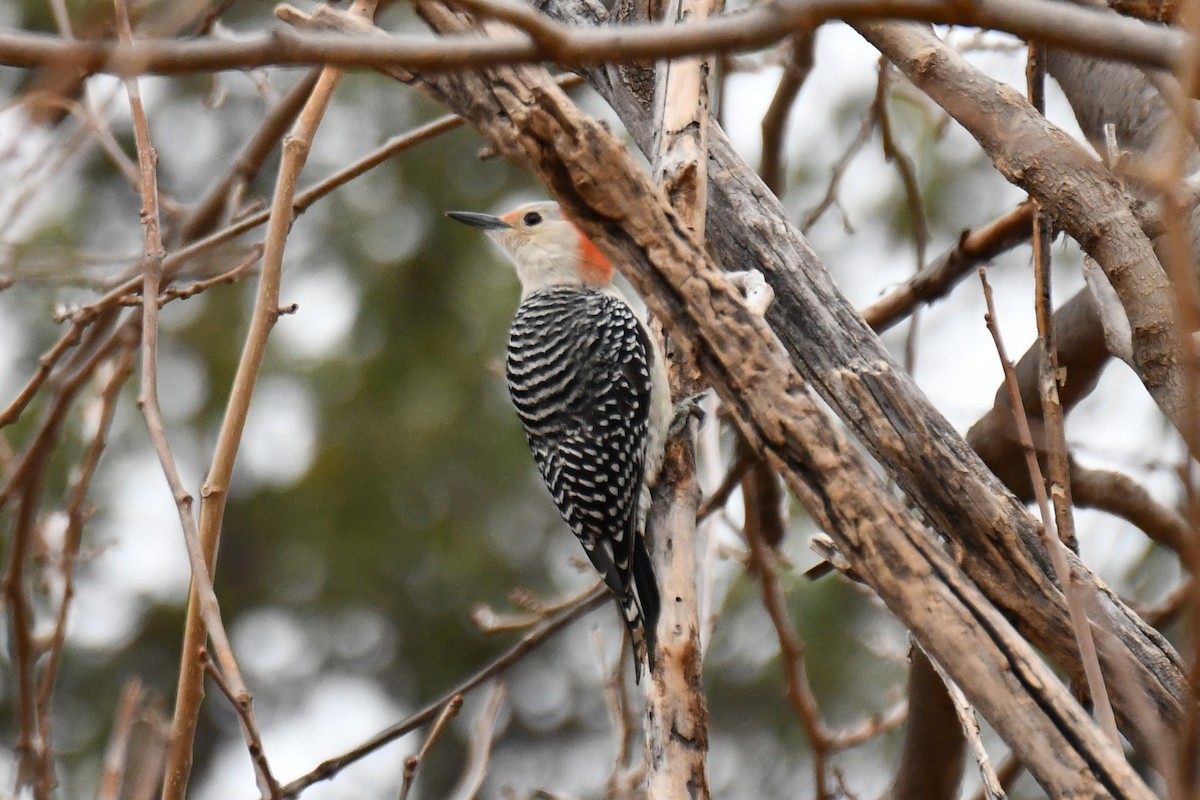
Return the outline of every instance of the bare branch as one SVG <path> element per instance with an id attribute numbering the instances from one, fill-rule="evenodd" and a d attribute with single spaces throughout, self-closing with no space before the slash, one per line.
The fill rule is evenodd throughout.
<path id="1" fill-rule="evenodd" d="M 463 698 L 462 694 L 455 694 L 450 698 L 434 721 L 429 732 L 417 753 L 406 760 L 403 772 L 402 786 L 399 795 L 399 800 L 407 800 L 410 791 L 418 769 L 429 750 L 440 736 L 450 721 L 456 717 L 462 708 Z"/>
<path id="2" fill-rule="evenodd" d="M 97 800 L 117 800 L 120 792 L 123 777 L 127 771 L 128 747 L 130 735 L 142 694 L 141 682 L 135 678 L 126 682 L 119 701 L 105 759 L 98 792 L 96 796 Z"/>
<path id="3" fill-rule="evenodd" d="M 265 161 L 306 103 L 320 75 L 320 69 L 314 69 L 305 74 L 266 116 L 254 136 L 249 139 L 232 163 L 228 172 L 214 183 L 180 226 L 180 239 L 185 242 L 192 242 L 209 233 L 217 226 L 231 199 L 239 195 L 242 189 L 262 168 Z"/>
<path id="4" fill-rule="evenodd" d="M 344 754 L 327 760 L 311 771 L 283 787 L 283 798 L 296 798 L 306 787 L 333 777 L 346 767 L 435 718 L 453 695 L 463 695 L 503 673 L 514 664 L 539 647 L 572 622 L 610 600 L 611 596 L 603 583 L 598 583 L 587 594 L 580 598 L 569 608 L 531 631 L 515 645 L 445 694 L 408 718 L 397 723 Z"/>
<path id="5" fill-rule="evenodd" d="M 607 796 L 611 798 L 628 796 L 641 780 L 633 780 L 636 773 L 644 773 L 644 769 L 630 771 L 628 762 L 636 736 L 630 713 L 630 696 L 623 666 L 623 651 L 628 634 L 622 636 L 622 647 L 612 666 L 606 665 L 602 632 L 597 628 L 594 632 L 593 641 L 600 670 L 603 678 L 605 703 L 615 739 L 613 766 L 608 779 Z"/>
<path id="6" fill-rule="evenodd" d="M 1027 201 L 1006 214 L 978 229 L 963 232 L 956 245 L 884 297 L 861 311 L 863 319 L 878 332 L 886 330 L 901 320 L 919 303 L 930 303 L 945 296 L 954 285 L 971 273 L 973 268 L 1028 240 L 1029 236 L 1032 207 Z"/>
<path id="7" fill-rule="evenodd" d="M 929 661 L 942 679 L 978 766 L 983 784 L 983 791 L 988 800 L 1006 800 L 1006 795 L 985 748 L 981 734 L 980 726 L 974 710 L 960 689 L 937 662 Z"/>
<path id="8" fill-rule="evenodd" d="M 827 800 L 832 797 L 827 775 L 829 752 L 828 743 L 816 698 L 809 684 L 804 664 L 805 646 L 795 631 L 787 609 L 784 595 L 778 583 L 774 555 L 757 529 L 750 527 L 745 530 L 752 560 L 750 564 L 761 585 L 762 601 L 774 626 L 778 640 L 786 685 L 786 696 L 807 735 L 812 752 L 815 787 L 817 800 Z"/>
<path id="9" fill-rule="evenodd" d="M 488 763 L 495 733 L 495 723 L 504 702 L 506 694 L 503 682 L 497 681 L 493 685 L 482 710 L 472 727 L 472 734 L 469 745 L 467 764 L 459 783 L 450 796 L 454 800 L 475 800 L 487 774 Z"/>
<path id="10" fill-rule="evenodd" d="M 697 578 L 696 521 L 700 498 L 695 456 L 695 424 L 689 421 L 685 428 L 686 442 L 677 437 L 668 444 L 645 528 L 660 593 L 664 600 L 656 640 L 656 668 L 646 686 L 647 793 L 662 800 L 706 800 L 709 795 L 707 772 L 708 738 L 708 708 L 701 680 L 701 651 Z M 707 203 L 707 165 L 711 59 L 689 58 L 662 61 L 657 65 L 655 117 L 661 122 L 653 156 L 653 174 L 681 221 L 696 239 L 703 242 Z M 688 398 L 700 391 L 696 366 L 686 347 L 673 347 L 664 330 L 669 356 L 670 389 L 673 397 Z M 683 28 L 701 25 L 718 8 L 717 0 L 666 0 L 662 18 Z"/>
<path id="11" fill-rule="evenodd" d="M 248 693 L 243 688 L 239 690 L 232 686 L 211 659 L 207 650 L 201 649 L 199 659 L 203 670 L 212 680 L 237 713 L 256 775 L 264 798 L 269 797 L 273 800 L 279 800 L 282 796 L 279 785 L 270 770 L 256 721 L 253 714 Z"/>
<path id="12" fill-rule="evenodd" d="M 926 28 L 904 23 L 863 23 L 856 28 L 920 88 L 972 133 L 1004 176 L 1034 197 L 1060 228 L 1069 233 L 1100 264 L 1127 311 L 1134 337 L 1134 366 L 1148 390 L 1192 448 L 1200 448 L 1200 442 L 1191 441 L 1182 367 L 1179 321 L 1172 288 L 1114 176 L 1070 136 L 1047 121 L 1012 89 L 984 75 Z M 1002 108 L 1004 125 L 996 125 Z"/>
<path id="13" fill-rule="evenodd" d="M 909 710 L 899 761 L 892 783 L 885 797 L 889 800 L 958 800 L 959 787 L 965 768 L 966 742 L 962 725 L 958 723 L 958 712 L 949 695 L 945 681 L 921 647 L 914 642 L 910 648 L 910 663 L 907 687 Z"/>
<path id="14" fill-rule="evenodd" d="M 1075 578 L 1066 558 L 1066 544 L 1059 535 L 1050 534 L 1052 530 L 1057 531 L 1048 501 L 1046 487 L 1037 458 L 1037 454 L 1020 398 L 1020 387 L 1013 367 L 1007 356 L 997 323 L 991 290 L 986 278 L 986 269 L 980 266 L 979 273 L 983 286 L 987 310 L 985 319 L 1001 362 L 1022 448 L 1025 452 L 1033 490 L 1042 519 L 1042 526 L 1038 529 L 1043 538 L 1043 546 L 1049 554 L 1058 580 L 1067 599 L 1070 620 L 1078 644 L 1090 695 L 1093 700 L 1098 721 L 1114 745 L 1120 748 L 1120 739 L 1087 615 L 1087 588 Z"/>
<path id="15" fill-rule="evenodd" d="M 58 674 L 58 667 L 65 641 L 68 616 L 75 591 L 75 570 L 81 545 L 83 529 L 89 515 L 86 507 L 87 493 L 101 457 L 107 445 L 107 435 L 115 413 L 117 397 L 133 369 L 133 351 L 136 343 L 132 334 L 126 337 L 111 374 L 101 392 L 97 429 L 88 448 L 71 492 L 67 513 L 67 524 L 62 551 L 59 558 L 63 584 L 62 593 L 54 627 L 41 668 L 41 678 L 37 702 L 40 717 L 44 722 L 43 727 L 48 730 L 50 715 L 50 701 Z"/>
<path id="16" fill-rule="evenodd" d="M 815 38 L 811 31 L 800 31 L 790 43 L 782 75 L 774 96 L 761 122 L 762 136 L 762 153 L 759 170 L 764 183 L 778 196 L 782 196 L 785 183 L 785 133 L 788 119 L 795 102 L 813 66 L 813 50 Z"/>
<path id="17" fill-rule="evenodd" d="M 855 137 L 846 148 L 833 167 L 825 192 L 821 200 L 807 212 L 800 227 L 806 234 L 825 212 L 838 201 L 838 194 L 841 181 L 853 160 L 867 143 L 877 122 L 878 104 L 872 103 L 862 121 Z M 849 231 L 850 225 L 843 212 L 844 226 Z M 878 80 L 883 81 L 882 71 Z"/>
<path id="18" fill-rule="evenodd" d="M 72 321 L 69 327 L 51 348 L 38 358 L 38 368 L 15 398 L 0 415 L 0 429 L 17 421 L 26 407 L 50 375 L 52 371 L 64 354 L 79 342 L 83 331 L 95 318 L 93 313 Z M 0 506 L 5 498 L 0 495 Z"/>
<path id="19" fill-rule="evenodd" d="M 227 677 L 235 684 L 238 708 L 246 707 L 243 723 L 253 723 L 249 698 L 229 651 L 227 661 L 213 624 L 213 613 L 206 613 L 206 587 L 200 577 L 212 572 L 234 464 L 269 334 L 279 316 L 279 292 L 284 250 L 292 222 L 292 209 L 297 183 L 318 125 L 342 76 L 342 69 L 329 67 L 324 69 L 284 145 L 272 204 L 255 305 L 215 448 L 211 467 L 203 485 L 198 536 L 199 564 L 193 562 L 193 583 L 189 598 L 166 780 L 162 800 L 183 800 L 191 769 L 193 740 L 198 710 L 202 696 L 201 667 L 193 655 L 203 648 L 207 635 L 211 632 Z M 356 0 L 350 11 L 369 20 L 374 16 L 375 0 Z M 265 796 L 279 795 L 277 783 L 259 770 L 260 788 Z M 249 726 L 244 732 L 251 743 L 258 738 Z M 158 285 L 142 294 L 156 299 Z M 157 302 L 146 302 L 143 314 L 157 307 Z"/>
<path id="20" fill-rule="evenodd" d="M 382 38 L 277 30 L 269 34 L 234 41 L 167 39 L 131 43 L 70 41 L 49 35 L 0 33 L 0 64 L 18 68 L 67 63 L 86 73 L 107 72 L 122 75 L 147 73 L 174 74 L 279 65 L 309 65 L 399 67 L 429 73 L 475 67 L 559 60 L 565 65 L 584 65 L 618 61 L 643 61 L 708 53 L 721 53 L 763 47 L 832 19 L 851 21 L 885 17 L 990 28 L 1042 42 L 1158 68 L 1173 68 L 1184 50 L 1184 36 L 1176 30 L 1152 26 L 1101 10 L 1038 0 L 977 0 L 969 5 L 944 3 L 939 0 L 781 0 L 711 20 L 702 26 L 646 25 L 616 30 L 572 30 L 549 21 L 529 22 L 511 4 L 493 2 L 488 4 L 490 15 L 526 23 L 526 32 L 495 38 L 464 37 L 459 41 L 410 37 Z M 527 33 L 531 27 L 538 31 L 538 39 Z"/>
<path id="21" fill-rule="evenodd" d="M 1191 525 L 1178 511 L 1156 501 L 1145 487 L 1127 475 L 1113 471 L 1090 469 L 1073 464 L 1071 468 L 1071 491 L 1075 503 L 1081 507 L 1100 509 L 1124 519 L 1137 527 L 1151 539 L 1177 553 L 1186 552 L 1189 547 L 1193 547 L 1197 534 Z"/>
<path id="22" fill-rule="evenodd" d="M 747 470 L 751 467 L 752 460 L 746 453 L 740 453 L 729 467 L 721 482 L 701 504 L 697 512 L 697 522 L 701 522 L 723 507 L 737 488 Z"/>

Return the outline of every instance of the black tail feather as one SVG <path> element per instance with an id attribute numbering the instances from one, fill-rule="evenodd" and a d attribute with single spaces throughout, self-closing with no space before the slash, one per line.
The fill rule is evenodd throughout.
<path id="1" fill-rule="evenodd" d="M 657 626 L 661 611 L 661 602 L 656 579 L 650 557 L 642 537 L 635 536 L 632 557 L 632 574 L 638 602 L 642 613 L 646 651 L 646 660 L 649 670 L 653 673 L 655 666 L 655 656 L 657 641 Z"/>

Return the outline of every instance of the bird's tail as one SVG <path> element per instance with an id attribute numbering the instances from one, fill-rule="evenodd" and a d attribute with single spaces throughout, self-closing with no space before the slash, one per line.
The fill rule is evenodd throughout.
<path id="1" fill-rule="evenodd" d="M 661 609 L 660 598 L 654 573 L 644 542 L 640 536 L 635 538 L 632 556 L 632 583 L 618 599 L 621 607 L 623 617 L 630 634 L 634 656 L 635 680 L 640 683 L 644 663 L 652 674 L 655 668 L 656 632 Z"/>

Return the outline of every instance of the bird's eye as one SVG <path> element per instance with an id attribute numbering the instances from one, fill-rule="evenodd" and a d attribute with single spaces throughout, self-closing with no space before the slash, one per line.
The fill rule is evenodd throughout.
<path id="1" fill-rule="evenodd" d="M 533 226 L 539 224 L 543 219 L 541 213 L 534 211 L 532 211 L 525 214 L 523 218 L 524 225 Z"/>

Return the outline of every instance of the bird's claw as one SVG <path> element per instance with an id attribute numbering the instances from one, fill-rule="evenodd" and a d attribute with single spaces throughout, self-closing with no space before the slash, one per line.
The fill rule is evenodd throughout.
<path id="1" fill-rule="evenodd" d="M 684 429 L 690 419 L 694 418 L 701 424 L 705 417 L 705 412 L 701 404 L 705 392 L 700 392 L 682 399 L 675 403 L 672 421 L 668 431 L 668 439 L 672 438 Z"/>

